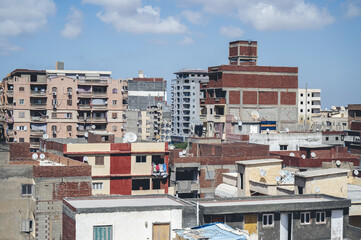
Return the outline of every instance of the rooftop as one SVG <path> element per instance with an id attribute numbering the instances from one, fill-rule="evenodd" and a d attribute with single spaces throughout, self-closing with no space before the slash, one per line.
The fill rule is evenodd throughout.
<path id="1" fill-rule="evenodd" d="M 110 71 L 93 71 L 75 70 L 46 70 L 46 73 L 49 74 L 97 74 L 106 75 L 110 75 L 113 73 Z"/>
<path id="2" fill-rule="evenodd" d="M 332 148 L 335 146 L 331 145 L 319 144 L 321 145 L 307 145 L 299 146 L 299 148 L 306 148 L 311 149 L 326 148 Z"/>
<path id="3" fill-rule="evenodd" d="M 345 174 L 349 172 L 349 170 L 345 169 L 334 168 L 330 168 L 328 169 L 322 169 L 309 171 L 301 172 L 296 172 L 295 175 L 296 176 L 300 177 L 309 178 L 321 176 L 331 175 L 336 174 Z"/>
<path id="4" fill-rule="evenodd" d="M 179 70 L 180 71 L 174 73 L 174 74 L 185 73 L 207 73 L 207 71 L 200 69 L 185 69 L 186 68 Z"/>
<path id="5" fill-rule="evenodd" d="M 281 163 L 284 161 L 280 159 L 259 159 L 257 160 L 250 160 L 242 161 L 238 161 L 235 163 L 242 165 L 256 165 L 260 164 L 275 163 Z"/>
<path id="6" fill-rule="evenodd" d="M 361 186 L 359 185 L 352 184 L 348 184 L 347 186 L 348 190 L 347 194 L 348 196 L 347 198 L 351 200 L 353 202 L 351 203 L 357 202 L 361 202 Z"/>

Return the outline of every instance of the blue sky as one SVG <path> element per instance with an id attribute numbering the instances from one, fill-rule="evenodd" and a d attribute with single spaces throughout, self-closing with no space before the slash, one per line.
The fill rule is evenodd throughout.
<path id="1" fill-rule="evenodd" d="M 344 1 L 328 0 L 315 1 L 297 0 L 138 0 L 0 0 L 0 70 L 3 77 L 16 68 L 41 69 L 54 69 L 56 60 L 65 61 L 65 69 L 90 70 L 109 70 L 113 72 L 113 78 L 122 78 L 137 77 L 138 70 L 142 69 L 147 77 L 162 77 L 169 81 L 174 77 L 173 73 L 184 67 L 205 69 L 209 66 L 227 64 L 228 50 L 228 42 L 241 39 L 258 41 L 258 64 L 272 66 L 299 66 L 299 87 L 304 88 L 307 82 L 309 88 L 322 88 L 322 106 L 328 108 L 332 105 L 344 105 L 361 102 L 361 0 L 348 0 Z"/>

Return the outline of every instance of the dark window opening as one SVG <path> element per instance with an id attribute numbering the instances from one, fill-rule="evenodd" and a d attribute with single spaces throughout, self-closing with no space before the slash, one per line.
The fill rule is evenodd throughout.
<path id="1" fill-rule="evenodd" d="M 197 180 L 198 170 L 197 168 L 193 168 L 183 169 L 185 168 L 178 169 L 177 167 L 176 174 L 176 181 L 188 180 L 189 181 L 195 181 Z"/>
<path id="2" fill-rule="evenodd" d="M 150 188 L 150 183 L 149 179 L 133 179 L 132 182 L 132 190 L 149 190 Z"/>

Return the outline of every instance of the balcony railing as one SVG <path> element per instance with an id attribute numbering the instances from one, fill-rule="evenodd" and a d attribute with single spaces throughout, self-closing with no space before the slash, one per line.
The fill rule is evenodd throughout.
<path id="1" fill-rule="evenodd" d="M 152 164 L 152 175 L 157 176 L 163 177 L 164 178 L 168 176 L 167 171 L 167 165 L 165 164 Z"/>
<path id="2" fill-rule="evenodd" d="M 36 108 L 46 108 L 46 105 L 48 104 L 44 103 L 31 103 L 31 107 Z"/>
<path id="3" fill-rule="evenodd" d="M 9 96 L 13 96 L 14 93 L 13 90 L 7 90 L 7 92 L 6 90 L 7 96 L 11 97 Z"/>
<path id="4" fill-rule="evenodd" d="M 78 108 L 82 108 L 89 109 L 91 108 L 91 105 L 89 104 L 80 104 L 79 103 Z"/>
<path id="5" fill-rule="evenodd" d="M 8 109 L 12 109 L 13 107 L 13 103 L 7 103 L 6 106 Z"/>
<path id="6" fill-rule="evenodd" d="M 86 84 L 84 85 L 89 84 L 104 85 L 108 84 L 108 80 L 100 79 L 80 79 L 78 83 L 81 84 Z"/>
<path id="7" fill-rule="evenodd" d="M 107 104 L 98 104 L 96 105 L 92 105 L 92 108 L 97 109 L 103 109 L 107 108 Z"/>
<path id="8" fill-rule="evenodd" d="M 36 91 L 32 90 L 31 92 L 31 96 L 46 96 L 46 94 L 45 90 L 43 91 Z"/>
<path id="9" fill-rule="evenodd" d="M 40 122 L 45 122 L 46 121 L 46 117 L 38 116 L 31 116 L 31 121 Z"/>
<path id="10" fill-rule="evenodd" d="M 46 133 L 42 130 L 34 130 L 32 129 L 30 134 L 32 135 L 30 136 L 36 136 L 40 137 L 44 135 L 42 134 Z"/>

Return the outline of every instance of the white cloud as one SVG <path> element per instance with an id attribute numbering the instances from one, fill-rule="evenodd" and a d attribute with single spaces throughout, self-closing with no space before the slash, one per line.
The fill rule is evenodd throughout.
<path id="1" fill-rule="evenodd" d="M 39 30 L 47 24 L 47 17 L 55 13 L 56 8 L 55 3 L 51 0 L 0 0 L 0 35 L 5 36 L 16 36 L 20 34 L 27 33 L 32 33 Z"/>
<path id="2" fill-rule="evenodd" d="M 219 33 L 224 36 L 230 38 L 238 38 L 242 36 L 243 35 L 243 31 L 240 28 L 232 26 L 223 26 L 222 28 L 221 26 Z"/>
<path id="3" fill-rule="evenodd" d="M 23 50 L 20 46 L 15 45 L 6 41 L 4 41 L 0 40 L 0 55 L 8 55 L 12 52 L 17 52 Z"/>
<path id="4" fill-rule="evenodd" d="M 83 15 L 81 11 L 73 7 L 71 7 L 70 10 L 70 12 L 68 16 L 68 21 L 65 26 L 63 30 L 61 32 L 62 35 L 67 38 L 75 38 L 79 36 L 82 31 L 82 21 Z"/>
<path id="5" fill-rule="evenodd" d="M 361 16 L 361 1 L 349 1 L 343 4 L 346 8 L 346 17 L 351 18 L 353 18 Z"/>
<path id="6" fill-rule="evenodd" d="M 251 1 L 247 0 L 186 0 L 189 2 L 202 5 L 203 7 L 203 11 L 215 14 L 228 14 L 241 20 L 242 22 L 247 23 L 259 30 L 286 30 L 309 29 L 317 29 L 330 24 L 334 22 L 334 17 L 330 15 L 330 14 L 326 8 L 321 8 L 314 4 L 305 2 L 305 0 L 271 0 L 267 1 L 261 0 L 255 0 Z"/>
<path id="7" fill-rule="evenodd" d="M 184 10 L 183 12 L 182 10 L 182 15 L 190 22 L 194 24 L 200 24 L 205 22 L 204 17 L 202 13 L 200 12 L 188 10 Z"/>
<path id="8" fill-rule="evenodd" d="M 182 24 L 175 18 L 171 16 L 164 18 L 160 18 L 160 9 L 149 5 L 143 7 L 141 0 L 83 0 L 83 2 L 99 5 L 103 7 L 103 11 L 97 13 L 97 17 L 102 21 L 109 24 L 112 24 L 118 32 L 125 31 L 133 33 L 149 33 L 172 34 L 179 34 L 183 33 L 187 30 L 186 26 Z"/>
<path id="9" fill-rule="evenodd" d="M 194 41 L 191 37 L 187 36 L 183 36 L 185 37 L 180 41 L 179 40 L 179 44 L 184 45 L 188 45 L 194 43 Z"/>

